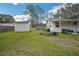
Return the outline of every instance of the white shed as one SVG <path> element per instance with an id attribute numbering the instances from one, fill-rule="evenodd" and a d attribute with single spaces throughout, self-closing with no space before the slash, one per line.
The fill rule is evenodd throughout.
<path id="1" fill-rule="evenodd" d="M 29 19 L 31 19 L 26 17 L 28 16 L 22 16 L 24 15 L 20 16 L 16 16 L 15 19 L 16 20 L 15 25 L 15 30 L 16 32 L 20 32 L 31 31 L 31 23 Z"/>

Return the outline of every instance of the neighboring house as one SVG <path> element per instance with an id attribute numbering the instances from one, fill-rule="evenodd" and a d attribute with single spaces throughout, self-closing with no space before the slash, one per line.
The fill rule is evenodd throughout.
<path id="1" fill-rule="evenodd" d="M 16 15 L 18 16 L 14 16 L 15 22 L 13 23 L 0 23 L 0 32 L 9 31 L 24 32 L 25 31 L 31 31 L 31 25 L 30 18 L 27 14 L 27 16 L 23 15 Z"/>
<path id="2" fill-rule="evenodd" d="M 65 20 L 61 19 L 63 20 L 59 19 L 61 20 L 57 19 L 50 19 L 49 21 L 48 19 L 46 26 L 47 24 L 47 29 L 51 31 L 49 32 L 79 32 L 79 19 L 63 19 Z"/>
<path id="3" fill-rule="evenodd" d="M 15 23 L 0 23 L 0 26 L 15 26 Z"/>
<path id="4" fill-rule="evenodd" d="M 10 31 L 14 31 L 15 27 L 15 23 L 0 23 L 0 32 Z"/>
<path id="5" fill-rule="evenodd" d="M 31 31 L 31 25 L 30 18 L 24 15 L 20 16 L 16 16 L 14 17 L 16 21 L 15 22 L 15 31 L 18 32 Z"/>

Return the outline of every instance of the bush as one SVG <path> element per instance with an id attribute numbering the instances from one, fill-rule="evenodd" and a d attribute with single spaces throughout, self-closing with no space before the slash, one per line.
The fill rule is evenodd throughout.
<path id="1" fill-rule="evenodd" d="M 38 26 L 34 28 L 36 28 L 36 30 L 44 30 L 44 27 L 42 26 Z"/>
<path id="2" fill-rule="evenodd" d="M 69 31 L 66 29 L 62 29 L 63 34 L 64 33 L 67 33 Z"/>
<path id="3" fill-rule="evenodd" d="M 57 33 L 55 32 L 52 33 L 53 35 L 57 35 Z"/>
<path id="4" fill-rule="evenodd" d="M 48 32 L 50 32 L 50 29 L 47 29 Z"/>

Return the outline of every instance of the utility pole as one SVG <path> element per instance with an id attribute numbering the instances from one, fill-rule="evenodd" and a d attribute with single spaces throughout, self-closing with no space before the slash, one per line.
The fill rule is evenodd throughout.
<path id="1" fill-rule="evenodd" d="M 37 27 L 38 25 L 38 11 L 36 6 L 36 13 L 37 23 Z"/>

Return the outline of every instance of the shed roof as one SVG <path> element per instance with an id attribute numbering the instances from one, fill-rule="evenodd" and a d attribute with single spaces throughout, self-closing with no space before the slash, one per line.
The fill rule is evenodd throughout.
<path id="1" fill-rule="evenodd" d="M 27 21 L 17 21 L 14 23 L 27 23 L 31 21 L 29 20 Z"/>

